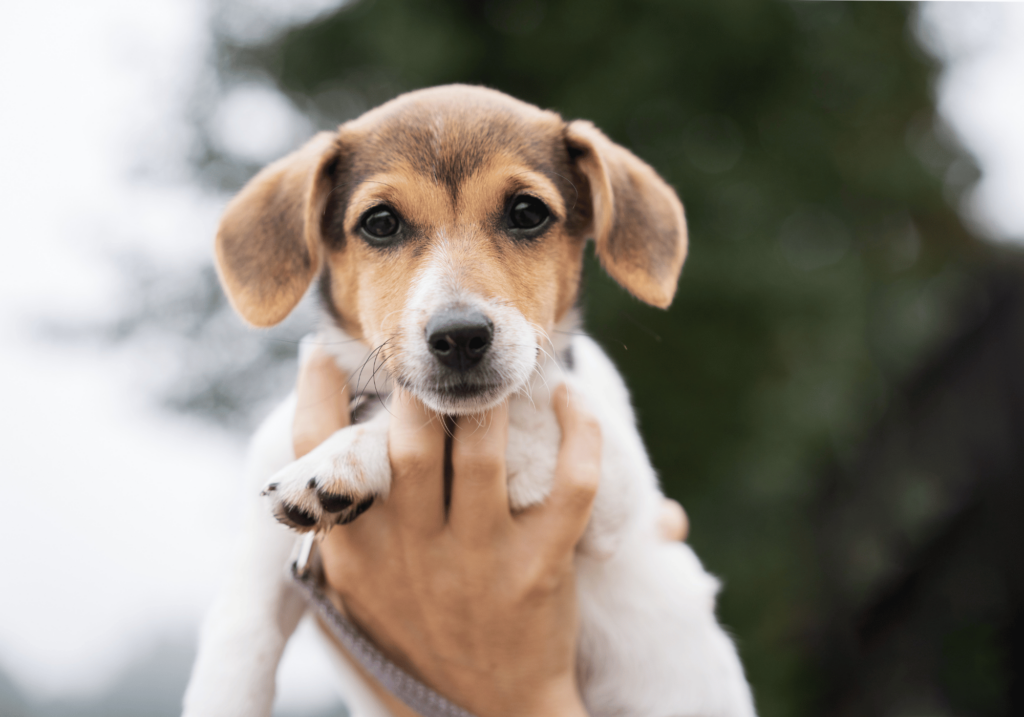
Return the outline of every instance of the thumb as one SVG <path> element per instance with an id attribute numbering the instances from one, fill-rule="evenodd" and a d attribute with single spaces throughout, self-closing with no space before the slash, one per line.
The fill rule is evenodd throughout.
<path id="1" fill-rule="evenodd" d="M 314 347 L 311 351 L 308 360 L 300 366 L 296 390 L 297 398 L 292 430 L 293 447 L 297 459 L 304 456 L 338 430 L 349 425 L 349 390 L 346 376 L 337 365 L 334 359 L 319 347 Z"/>

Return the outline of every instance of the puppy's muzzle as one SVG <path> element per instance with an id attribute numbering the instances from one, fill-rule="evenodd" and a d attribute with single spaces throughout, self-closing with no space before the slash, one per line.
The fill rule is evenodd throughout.
<path id="1" fill-rule="evenodd" d="M 490 347 L 493 336 L 493 322 L 481 312 L 474 309 L 456 308 L 443 310 L 432 317 L 426 327 L 426 338 L 431 352 L 441 364 L 456 371 L 465 372 L 477 365 Z"/>

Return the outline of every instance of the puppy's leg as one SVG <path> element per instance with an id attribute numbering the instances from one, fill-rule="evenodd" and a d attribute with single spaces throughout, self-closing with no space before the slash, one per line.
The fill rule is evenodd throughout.
<path id="1" fill-rule="evenodd" d="M 640 717 L 676 717 L 680 715 L 700 715 L 704 717 L 755 717 L 753 702 L 736 649 L 715 618 L 715 597 L 719 583 L 703 569 L 692 550 L 684 543 L 668 543 L 650 536 L 629 535 L 610 559 L 579 555 L 576 561 L 581 626 L 578 659 L 581 689 L 589 714 L 598 717 L 629 715 Z"/>
<path id="2" fill-rule="evenodd" d="M 300 531 L 316 530 L 325 531 L 334 525 L 351 522 L 371 506 L 375 498 L 388 496 L 391 476 L 387 439 L 390 414 L 383 409 L 367 422 L 342 428 L 304 457 L 277 472 L 264 487 L 264 494 L 270 497 L 277 520 Z"/>
<path id="3" fill-rule="evenodd" d="M 663 541 L 656 535 L 656 513 L 663 497 L 640 438 L 624 384 L 609 360 L 591 340 L 578 337 L 573 343 L 576 360 L 574 380 L 602 427 L 602 476 L 593 511 L 576 560 L 580 623 L 579 665 L 581 689 L 591 714 L 596 717 L 628 714 L 649 717 L 700 715 L 707 717 L 752 717 L 755 709 L 734 644 L 716 620 L 714 604 L 719 582 L 705 571 L 688 545 Z"/>
<path id="4" fill-rule="evenodd" d="M 184 717 L 270 717 L 273 702 L 276 672 L 285 644 L 304 613 L 305 599 L 287 577 L 287 563 L 296 540 L 294 534 L 274 520 L 257 494 L 258 486 L 271 474 L 294 459 L 291 441 L 291 427 L 296 398 L 292 395 L 264 423 L 253 439 L 248 468 L 253 484 L 237 560 L 230 570 L 227 580 L 204 622 L 197 657 L 184 699 Z"/>

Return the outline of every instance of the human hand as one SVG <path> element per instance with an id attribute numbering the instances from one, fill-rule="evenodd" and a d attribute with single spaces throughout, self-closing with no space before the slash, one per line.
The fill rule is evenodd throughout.
<path id="1" fill-rule="evenodd" d="M 298 403 L 293 426 L 293 444 L 296 457 L 302 457 L 339 429 L 349 425 L 348 405 L 349 401 L 349 391 L 346 379 L 332 358 L 320 349 L 313 349 L 308 360 L 300 368 L 297 386 Z M 657 517 L 657 529 L 660 536 L 667 541 L 685 541 L 688 536 L 689 526 L 688 516 L 682 506 L 674 500 L 666 497 Z"/>
<path id="2" fill-rule="evenodd" d="M 332 530 L 320 548 L 329 585 L 342 595 L 347 612 L 395 661 L 457 703 L 482 715 L 585 715 L 575 684 L 576 605 L 572 566 L 573 549 L 587 523 L 599 472 L 600 438 L 596 423 L 567 398 L 562 386 L 553 402 L 564 433 L 553 494 L 545 504 L 513 516 L 509 513 L 504 464 L 508 412 L 502 407 L 482 418 L 463 419 L 455 431 L 452 460 L 454 472 L 450 511 L 445 516 L 443 492 L 444 430 L 438 420 L 411 397 L 402 394 L 393 402 L 390 447 L 394 475 L 392 493 L 353 524 Z M 345 380 L 329 356 L 315 353 L 300 371 L 298 407 L 293 434 L 299 456 L 348 423 Z M 668 501 L 659 517 L 659 531 L 670 540 L 685 537 L 686 515 L 675 501 Z M 396 714 L 403 714 L 403 706 L 384 692 L 381 696 Z"/>
<path id="3" fill-rule="evenodd" d="M 668 542 L 686 541 L 689 531 L 689 519 L 681 504 L 670 498 L 664 498 L 657 517 L 657 530 L 660 537 Z"/>

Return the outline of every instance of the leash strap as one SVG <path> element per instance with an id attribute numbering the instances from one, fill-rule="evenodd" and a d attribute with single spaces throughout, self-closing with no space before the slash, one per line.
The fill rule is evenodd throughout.
<path id="1" fill-rule="evenodd" d="M 394 664 L 346 617 L 338 611 L 322 590 L 318 580 L 317 571 L 313 569 L 315 543 L 313 532 L 306 534 L 300 544 L 298 555 L 291 567 L 292 576 L 326 626 L 352 657 L 386 689 L 417 713 L 425 717 L 476 717 L 470 713 L 456 705 Z"/>

